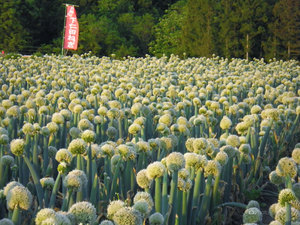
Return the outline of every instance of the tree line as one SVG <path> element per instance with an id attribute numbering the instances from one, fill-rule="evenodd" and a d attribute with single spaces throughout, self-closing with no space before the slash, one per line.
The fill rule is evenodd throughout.
<path id="1" fill-rule="evenodd" d="M 81 54 L 90 51 L 95 55 L 101 56 L 106 55 L 115 55 L 115 57 L 134 56 L 138 57 L 147 54 L 158 56 L 175 54 L 181 57 L 197 57 L 217 55 L 228 58 L 300 59 L 300 0 L 163 0 L 75 0 L 71 1 L 55 0 L 0 0 L 0 50 L 25 54 L 41 53 L 43 54 L 60 53 L 64 21 L 65 3 L 79 5 L 76 9 L 80 27 L 78 51 L 69 53 Z"/>

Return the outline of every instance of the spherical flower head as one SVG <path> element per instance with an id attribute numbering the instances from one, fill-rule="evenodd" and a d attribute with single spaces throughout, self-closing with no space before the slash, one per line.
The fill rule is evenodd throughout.
<path id="1" fill-rule="evenodd" d="M 243 223 L 259 223 L 262 219 L 262 215 L 261 211 L 257 208 L 255 207 L 250 208 L 246 209 L 246 210 L 243 215 Z"/>
<path id="2" fill-rule="evenodd" d="M 282 158 L 281 158 L 278 163 L 276 169 L 277 174 L 284 177 L 289 176 L 292 178 L 294 178 L 297 174 L 297 167 L 295 161 L 293 159 L 286 157 Z"/>
<path id="3" fill-rule="evenodd" d="M 140 125 L 136 123 L 133 123 L 133 124 L 129 126 L 128 131 L 129 133 L 133 135 L 137 135 L 141 130 L 142 129 Z"/>
<path id="4" fill-rule="evenodd" d="M 162 214 L 158 212 L 157 212 L 153 214 L 149 217 L 149 221 L 150 225 L 162 225 L 164 222 L 164 218 Z"/>
<path id="5" fill-rule="evenodd" d="M 255 105 L 253 106 L 252 106 L 251 110 L 251 114 L 259 114 L 261 111 L 262 110 L 260 106 L 259 105 Z"/>
<path id="6" fill-rule="evenodd" d="M 292 152 L 292 159 L 298 164 L 300 164 L 300 148 L 295 148 Z"/>
<path id="7" fill-rule="evenodd" d="M 140 212 L 133 208 L 129 207 L 123 207 L 115 213 L 113 217 L 113 221 L 118 225 L 142 225 L 142 216 L 140 213 Z"/>
<path id="8" fill-rule="evenodd" d="M 279 204 L 277 203 L 272 204 L 269 208 L 269 215 L 273 218 L 275 218 L 275 215 Z"/>
<path id="9" fill-rule="evenodd" d="M 235 156 L 236 152 L 236 150 L 233 146 L 229 145 L 224 145 L 226 146 L 222 146 L 220 149 L 220 151 L 224 151 L 228 156 L 229 158 L 233 158 L 231 157 Z"/>
<path id="10" fill-rule="evenodd" d="M 250 208 L 255 207 L 259 209 L 260 209 L 260 206 L 258 202 L 254 200 L 250 200 L 247 205 L 247 209 Z"/>
<path id="11" fill-rule="evenodd" d="M 47 218 L 43 221 L 42 221 L 41 225 L 59 225 L 57 219 L 56 221 L 56 217 L 52 217 L 54 218 Z"/>
<path id="12" fill-rule="evenodd" d="M 77 114 L 80 114 L 83 110 L 83 109 L 82 105 L 78 104 L 76 104 L 73 109 L 73 112 Z"/>
<path id="13" fill-rule="evenodd" d="M 18 106 L 14 106 L 10 107 L 6 112 L 6 115 L 10 117 L 17 118 L 19 116 L 20 112 L 20 110 Z"/>
<path id="14" fill-rule="evenodd" d="M 34 128 L 32 124 L 30 123 L 25 123 L 22 128 L 23 133 L 26 135 L 29 134 L 27 135 L 32 135 L 34 131 Z"/>
<path id="15" fill-rule="evenodd" d="M 142 104 L 140 103 L 136 103 L 132 105 L 131 109 L 131 113 L 134 115 L 138 115 L 140 113 L 142 106 Z"/>
<path id="16" fill-rule="evenodd" d="M 45 126 L 41 128 L 40 133 L 44 136 L 46 137 L 50 135 L 50 131 L 48 127 L 46 126 Z"/>
<path id="17" fill-rule="evenodd" d="M 7 218 L 4 218 L 0 220 L 0 225 L 14 225 L 14 224 L 11 220 Z"/>
<path id="18" fill-rule="evenodd" d="M 137 183 L 141 188 L 146 189 L 144 188 L 149 188 L 152 182 L 152 178 L 151 180 L 147 175 L 147 171 L 148 170 L 144 169 L 142 170 L 141 170 L 137 173 L 136 178 Z"/>
<path id="19" fill-rule="evenodd" d="M 285 224 L 286 216 L 286 209 L 285 207 L 278 209 L 275 216 L 275 220 L 279 221 L 281 224 Z M 296 209 L 292 207 L 291 210 L 291 221 L 294 222 L 298 221 L 299 219 L 300 213 L 299 215 L 299 210 Z"/>
<path id="20" fill-rule="evenodd" d="M 71 171 L 70 171 L 68 175 L 74 175 L 80 178 L 81 179 L 82 187 L 83 188 L 85 188 L 87 186 L 88 180 L 86 175 L 84 171 L 76 169 Z"/>
<path id="21" fill-rule="evenodd" d="M 81 131 L 76 127 L 72 127 L 71 129 L 70 127 L 69 134 L 71 135 L 72 139 L 75 139 L 80 137 Z"/>
<path id="22" fill-rule="evenodd" d="M 59 113 L 54 113 L 52 116 L 52 122 L 55 122 L 57 124 L 63 124 L 64 122 L 64 117 Z"/>
<path id="23" fill-rule="evenodd" d="M 70 164 L 72 160 L 72 156 L 73 157 L 71 152 L 68 150 L 64 148 L 60 149 L 56 152 L 56 153 L 55 157 L 56 161 L 60 162 L 58 163 L 65 162 L 66 164 Z"/>
<path id="24" fill-rule="evenodd" d="M 239 148 L 239 151 L 244 154 L 250 154 L 251 150 L 251 146 L 248 144 L 241 144 Z"/>
<path id="25" fill-rule="evenodd" d="M 11 151 L 15 156 L 19 156 L 23 155 L 23 153 L 25 149 L 25 141 L 22 139 L 15 139 L 11 141 L 10 145 Z"/>
<path id="26" fill-rule="evenodd" d="M 6 197 L 7 203 L 8 208 L 12 210 L 16 208 L 14 207 L 18 207 L 24 210 L 28 210 L 31 206 L 33 198 L 31 193 L 30 192 L 26 187 L 16 185 L 18 186 L 16 186 L 9 190 Z"/>
<path id="27" fill-rule="evenodd" d="M 35 221 L 36 225 L 42 225 L 43 221 L 44 221 L 49 218 L 55 218 L 56 214 L 54 210 L 50 208 L 43 208 L 45 209 L 41 209 L 36 215 Z"/>
<path id="28" fill-rule="evenodd" d="M 14 158 L 12 156 L 8 155 L 3 155 L 1 158 L 0 163 L 1 161 L 2 165 L 9 167 L 13 165 L 14 163 Z"/>
<path id="29" fill-rule="evenodd" d="M 68 150 L 74 155 L 81 155 L 85 153 L 87 148 L 87 145 L 85 141 L 81 139 L 77 138 L 77 139 L 72 140 L 68 147 Z"/>
<path id="30" fill-rule="evenodd" d="M 278 197 L 278 202 L 283 208 L 285 205 L 285 203 L 291 203 L 293 201 L 297 200 L 295 193 L 294 194 L 293 190 L 287 188 L 282 190 L 281 190 Z"/>
<path id="31" fill-rule="evenodd" d="M 1 134 L 0 137 L 0 143 L 1 145 L 5 145 L 9 143 L 9 138 L 7 134 Z"/>
<path id="32" fill-rule="evenodd" d="M 101 221 L 102 222 L 98 225 L 114 225 L 114 223 L 112 221 L 108 220 L 105 220 Z"/>
<path id="33" fill-rule="evenodd" d="M 82 136 L 81 136 L 83 140 L 87 143 L 91 143 L 95 141 L 95 139 L 96 135 L 94 131 L 90 130 L 85 130 L 84 132 L 83 130 Z"/>
<path id="34" fill-rule="evenodd" d="M 204 173 L 205 177 L 209 177 L 207 176 L 212 175 L 215 177 L 221 172 L 221 166 L 217 161 L 213 160 L 208 160 L 207 164 L 204 168 Z"/>
<path id="35" fill-rule="evenodd" d="M 137 192 L 133 200 L 134 203 L 138 202 L 140 200 L 145 200 L 148 204 L 150 212 L 151 211 L 154 205 L 153 199 L 149 193 L 145 192 Z"/>
<path id="36" fill-rule="evenodd" d="M 114 154 L 115 151 L 113 146 L 110 144 L 105 144 L 101 146 L 101 149 L 102 151 L 106 156 L 111 158 Z"/>
<path id="37" fill-rule="evenodd" d="M 81 178 L 74 174 L 70 174 L 70 172 L 65 178 L 63 182 L 64 184 L 64 186 L 73 191 L 78 192 L 82 190 L 82 186 L 83 186 Z"/>
<path id="38" fill-rule="evenodd" d="M 115 138 L 116 137 L 118 132 L 116 128 L 112 126 L 110 128 L 109 126 L 106 132 L 107 136 L 111 139 Z"/>
<path id="39" fill-rule="evenodd" d="M 124 202 L 120 200 L 113 200 L 115 201 L 111 201 L 107 208 L 107 217 L 110 219 L 112 219 L 115 213 L 122 208 L 124 208 L 126 206 L 125 202 Z"/>
<path id="40" fill-rule="evenodd" d="M 282 184 L 285 180 L 285 178 L 283 177 L 278 175 L 276 171 L 272 171 L 269 175 L 269 178 L 270 182 L 276 185 L 278 185 Z"/>
<path id="41" fill-rule="evenodd" d="M 41 184 L 43 188 L 50 190 L 52 190 L 52 189 L 54 185 L 54 179 L 51 177 L 43 177 L 45 178 L 41 178 L 40 181 Z"/>
<path id="42" fill-rule="evenodd" d="M 227 130 L 232 126 L 232 122 L 230 118 L 226 116 L 223 116 L 222 120 L 220 121 L 220 125 L 221 129 L 226 130 Z"/>
<path id="43" fill-rule="evenodd" d="M 12 181 L 7 184 L 6 185 L 4 188 L 3 192 L 4 196 L 7 196 L 8 192 L 13 188 L 16 186 L 24 186 L 20 183 L 15 181 Z"/>
<path id="44" fill-rule="evenodd" d="M 186 163 L 185 165 L 187 168 L 194 167 L 198 164 L 200 159 L 198 154 L 192 152 L 188 152 L 184 154 L 185 161 Z"/>
<path id="45" fill-rule="evenodd" d="M 80 120 L 78 124 L 78 128 L 82 131 L 87 130 L 93 130 L 94 126 L 93 128 L 93 125 L 88 119 L 84 118 Z"/>
<path id="46" fill-rule="evenodd" d="M 166 163 L 168 170 L 172 172 L 177 171 L 184 167 L 185 165 L 185 160 L 183 154 L 182 154 L 178 152 L 171 152 L 166 158 Z"/>
<path id="47" fill-rule="evenodd" d="M 164 115 L 159 118 L 159 123 L 162 123 L 169 127 L 172 123 L 172 119 L 173 120 L 171 115 L 167 113 L 167 114 Z"/>
<path id="48" fill-rule="evenodd" d="M 239 147 L 240 145 L 240 141 L 238 136 L 236 135 L 229 135 L 226 140 L 226 144 L 229 145 L 233 146 L 234 147 Z"/>
<path id="49" fill-rule="evenodd" d="M 226 152 L 222 151 L 221 151 L 219 152 L 218 152 L 215 158 L 216 161 L 220 163 L 221 166 L 224 166 L 228 161 L 228 156 Z"/>
<path id="50" fill-rule="evenodd" d="M 47 124 L 47 128 L 49 129 L 50 133 L 56 133 L 59 129 L 59 127 L 55 122 L 51 122 Z"/>
<path id="51" fill-rule="evenodd" d="M 71 119 L 72 115 L 71 111 L 70 111 L 67 109 L 62 109 L 60 112 L 60 113 L 64 118 L 64 120 L 69 121 Z"/>
<path id="52" fill-rule="evenodd" d="M 140 199 L 142 200 L 137 201 L 133 206 L 134 209 L 138 211 L 139 211 L 143 218 L 147 218 L 149 216 L 150 212 L 149 208 L 150 210 L 150 208 L 146 200 Z"/>
<path id="53" fill-rule="evenodd" d="M 206 149 L 208 145 L 208 144 L 207 140 L 204 138 L 195 138 L 193 141 L 193 148 L 194 152 L 200 154 L 204 154 Z"/>
<path id="54" fill-rule="evenodd" d="M 273 220 L 275 221 L 272 221 L 268 224 L 271 225 L 282 225 L 279 221 Z"/>
<path id="55" fill-rule="evenodd" d="M 82 202 L 78 202 L 72 205 L 68 212 L 72 213 L 74 215 L 75 223 L 77 224 L 81 223 L 86 224 L 92 224 L 95 222 L 96 218 L 96 210 L 94 206 L 89 202 L 84 201 Z"/>
<path id="56" fill-rule="evenodd" d="M 160 146 L 161 143 L 159 138 L 155 138 L 157 139 L 149 139 L 148 142 L 150 146 L 151 150 L 158 150 Z"/>
<path id="57" fill-rule="evenodd" d="M 160 139 L 161 147 L 162 147 L 168 151 L 170 151 L 172 149 L 173 145 L 172 139 L 168 137 L 161 137 Z"/>
<path id="58" fill-rule="evenodd" d="M 165 167 L 162 162 L 157 161 L 155 162 L 154 162 L 148 165 L 146 170 L 147 174 L 147 175 L 150 179 L 154 179 L 157 178 L 162 177 L 165 171 Z"/>

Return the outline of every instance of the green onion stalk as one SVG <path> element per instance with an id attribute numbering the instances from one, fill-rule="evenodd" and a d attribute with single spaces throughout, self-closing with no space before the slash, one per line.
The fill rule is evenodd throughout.
<path id="1" fill-rule="evenodd" d="M 35 170 L 38 174 L 39 175 L 40 168 L 38 156 L 38 147 L 39 133 L 37 133 L 34 135 L 33 148 L 33 165 L 35 169 Z"/>
<path id="2" fill-rule="evenodd" d="M 27 156 L 23 155 L 23 158 L 26 164 L 29 169 L 33 179 L 35 186 L 37 194 L 39 205 L 39 207 L 43 207 L 43 190 L 41 185 L 40 180 L 33 166 L 29 160 Z"/>
<path id="3" fill-rule="evenodd" d="M 170 224 L 175 224 L 175 217 L 177 210 L 177 189 L 178 175 L 178 171 L 176 170 L 174 170 L 172 174 L 171 186 L 170 193 L 169 201 L 169 205 L 172 206 L 170 217 Z"/>
<path id="4" fill-rule="evenodd" d="M 64 199 L 63 202 L 61 209 L 63 211 L 67 211 L 71 205 L 70 203 L 72 202 L 73 192 L 72 188 L 71 190 L 70 188 L 67 192 L 67 194 Z"/>
<path id="5" fill-rule="evenodd" d="M 12 222 L 16 225 L 20 224 L 20 218 L 21 214 L 19 206 L 15 206 L 13 211 L 12 218 Z"/>
<path id="6" fill-rule="evenodd" d="M 98 197 L 98 191 L 96 190 L 100 189 L 97 187 L 99 186 L 98 183 L 98 177 L 97 173 L 95 173 L 91 189 L 90 200 L 92 204 L 93 204 L 96 208 L 98 200 L 97 195 Z"/>
<path id="7" fill-rule="evenodd" d="M 49 164 L 48 146 L 48 137 L 45 135 L 44 135 L 42 140 L 43 142 L 43 174 L 45 177 L 47 169 L 47 168 Z"/>
<path id="8" fill-rule="evenodd" d="M 207 178 L 205 189 L 205 191 L 201 204 L 199 212 L 199 216 L 200 222 L 201 225 L 205 225 L 205 219 L 210 202 L 211 188 L 213 176 L 211 173 Z"/>
<path id="9" fill-rule="evenodd" d="M 119 159 L 116 166 L 114 170 L 113 179 L 111 185 L 111 186 L 109 194 L 109 198 L 110 200 L 115 192 L 116 192 L 117 188 L 117 182 L 119 177 L 120 169 L 121 159 Z"/>
<path id="10" fill-rule="evenodd" d="M 201 185 L 201 181 L 203 176 L 203 169 L 201 168 L 199 168 L 196 173 L 196 176 L 193 188 L 193 194 L 192 203 L 188 211 L 190 212 L 188 224 L 192 224 L 194 225 L 196 222 L 196 216 L 200 198 Z"/>
<path id="11" fill-rule="evenodd" d="M 60 181 L 61 177 L 61 173 L 59 172 L 56 178 L 54 186 L 52 190 L 52 192 L 50 198 L 49 206 L 50 208 L 54 208 L 55 205 L 56 195 L 59 188 Z"/>
<path id="12" fill-rule="evenodd" d="M 162 177 L 156 177 L 155 180 L 155 194 L 154 198 L 155 204 L 155 211 L 158 212 L 162 212 L 161 206 L 162 198 L 161 187 L 162 189 L 161 183 L 162 183 L 161 181 Z"/>
<path id="13" fill-rule="evenodd" d="M 285 225 L 291 225 L 292 216 L 291 215 L 291 204 L 288 202 L 285 203 L 286 211 Z M 290 189 L 292 189 L 292 183 L 291 179 L 289 175 L 287 175 L 286 178 L 286 187 Z"/>
<path id="14" fill-rule="evenodd" d="M 168 175 L 167 171 L 165 171 L 163 177 L 162 192 L 161 209 L 162 215 L 166 215 L 166 214 L 168 211 Z"/>
<path id="15" fill-rule="evenodd" d="M 266 146 L 270 131 L 274 120 L 272 118 L 267 129 L 265 133 L 261 143 L 259 147 L 258 156 L 255 163 L 254 176 L 257 177 L 258 177 L 259 173 L 259 170 L 261 166 L 261 161 L 264 155 L 265 147 Z"/>
<path id="16" fill-rule="evenodd" d="M 87 154 L 88 152 L 87 156 L 88 155 L 87 159 L 86 172 L 88 179 L 88 183 L 87 192 L 88 196 L 90 193 L 93 180 L 94 177 L 92 171 L 92 154 L 91 143 L 88 143 L 88 147 Z"/>

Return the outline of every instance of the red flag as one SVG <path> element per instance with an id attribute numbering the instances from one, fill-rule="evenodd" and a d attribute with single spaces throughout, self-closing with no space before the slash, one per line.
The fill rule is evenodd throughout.
<path id="1" fill-rule="evenodd" d="M 65 29 L 64 45 L 64 49 L 70 49 L 77 50 L 78 43 L 79 27 L 76 14 L 75 7 L 70 5 L 67 5 L 66 26 Z"/>

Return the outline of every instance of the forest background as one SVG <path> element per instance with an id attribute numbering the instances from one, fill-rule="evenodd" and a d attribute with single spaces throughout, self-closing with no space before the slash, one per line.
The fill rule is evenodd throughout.
<path id="1" fill-rule="evenodd" d="M 147 54 L 159 57 L 172 54 L 182 57 L 209 57 L 213 55 L 229 58 L 241 58 L 290 59 L 300 59 L 300 0 L 294 0 L 160 0 L 50 0 L 0 0 L 0 50 L 24 54 L 59 54 L 61 50 L 61 45 L 64 22 L 65 7 L 63 3 L 75 4 L 79 21 L 79 43 L 78 50 L 72 53 L 80 54 L 88 52 L 98 56 L 113 56 L 117 58 L 128 56 L 141 57 Z"/>

